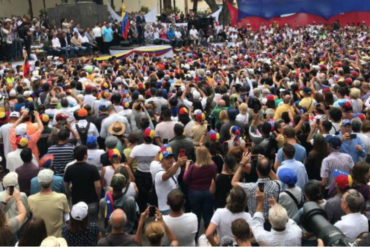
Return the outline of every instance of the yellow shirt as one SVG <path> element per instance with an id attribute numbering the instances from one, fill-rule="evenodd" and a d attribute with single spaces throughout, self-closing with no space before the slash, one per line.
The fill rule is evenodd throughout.
<path id="1" fill-rule="evenodd" d="M 277 107 L 275 111 L 274 119 L 275 121 L 281 119 L 282 114 L 285 112 L 291 112 L 294 116 L 294 109 L 292 105 L 288 104 L 283 103 L 283 104 Z"/>
<path id="2" fill-rule="evenodd" d="M 33 215 L 33 216 L 41 218 L 45 221 L 48 236 L 62 237 L 62 229 L 64 222 L 64 214 L 69 213 L 69 207 L 67 199 L 65 194 L 54 192 L 47 194 L 43 194 L 39 193 L 29 196 L 28 201 L 29 207 Z"/>
<path id="3" fill-rule="evenodd" d="M 299 106 L 300 106 L 308 110 L 309 113 L 310 111 L 310 113 L 314 111 L 315 107 L 315 105 L 314 107 L 316 101 L 310 97 L 305 97 L 299 102 Z"/>

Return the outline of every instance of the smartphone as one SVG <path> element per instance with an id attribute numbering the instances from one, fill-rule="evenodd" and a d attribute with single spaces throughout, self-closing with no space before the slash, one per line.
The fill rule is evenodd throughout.
<path id="1" fill-rule="evenodd" d="M 12 196 L 14 192 L 14 186 L 9 186 L 9 195 Z"/>
<path id="2" fill-rule="evenodd" d="M 154 217 L 155 215 L 156 210 L 155 206 L 150 206 L 149 211 L 149 217 Z"/>
<path id="3" fill-rule="evenodd" d="M 264 192 L 264 188 L 265 184 L 260 182 L 259 184 L 258 182 L 258 187 L 261 192 Z"/>
<path id="4" fill-rule="evenodd" d="M 354 139 L 358 136 L 355 134 L 350 134 L 350 138 L 353 139 Z"/>
<path id="5" fill-rule="evenodd" d="M 179 152 L 179 156 L 182 157 L 186 156 L 186 150 L 183 148 L 181 148 Z"/>

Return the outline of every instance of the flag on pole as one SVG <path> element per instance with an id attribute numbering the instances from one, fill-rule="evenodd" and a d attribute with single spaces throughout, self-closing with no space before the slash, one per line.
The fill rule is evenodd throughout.
<path id="1" fill-rule="evenodd" d="M 125 10 L 126 10 L 126 8 L 125 4 L 122 4 L 122 20 L 121 29 L 122 37 L 125 39 L 127 39 L 127 37 L 129 29 L 129 22 L 128 15 Z"/>
<path id="2" fill-rule="evenodd" d="M 238 9 L 232 5 L 233 4 L 228 1 L 230 0 L 225 0 L 228 7 L 230 17 L 231 21 L 231 25 L 234 26 L 236 26 L 238 17 Z"/>

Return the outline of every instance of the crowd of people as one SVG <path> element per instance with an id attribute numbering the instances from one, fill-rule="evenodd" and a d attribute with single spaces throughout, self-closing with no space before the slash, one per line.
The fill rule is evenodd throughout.
<path id="1" fill-rule="evenodd" d="M 98 62 L 94 56 L 72 57 L 40 57 L 26 70 L 8 63 L 1 64 L 0 137 L 2 141 L 2 183 L 0 195 L 0 245 L 5 246 L 109 246 L 142 245 L 203 246 L 217 245 L 228 246 L 293 246 L 326 244 L 303 226 L 304 202 L 314 202 L 325 213 L 328 221 L 340 230 L 349 241 L 361 246 L 370 244 L 368 211 L 370 190 L 369 184 L 370 136 L 369 32 L 365 23 L 345 26 L 314 24 L 295 28 L 273 25 L 254 30 L 247 25 L 240 28 L 220 26 L 204 35 L 207 45 L 202 42 L 201 30 L 190 31 L 190 42 L 175 50 L 174 57 L 135 56 L 120 60 L 113 58 Z M 54 46 L 59 40 L 58 35 L 72 34 L 77 41 L 82 33 L 76 24 L 64 21 L 60 29 L 49 29 L 48 36 Z M 211 40 L 219 34 L 227 41 L 217 45 Z M 107 40 L 103 30 L 100 42 L 104 50 Z M 91 41 L 96 37 L 98 25 L 92 29 Z M 160 24 L 151 25 L 156 30 Z M 112 24 L 106 23 L 106 31 Z"/>

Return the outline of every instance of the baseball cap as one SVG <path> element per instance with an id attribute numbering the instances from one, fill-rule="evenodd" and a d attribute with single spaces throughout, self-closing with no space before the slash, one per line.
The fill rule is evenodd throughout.
<path id="1" fill-rule="evenodd" d="M 18 174 L 15 172 L 9 172 L 8 174 L 4 176 L 3 181 L 3 183 L 4 187 L 15 186 L 19 185 L 18 184 Z"/>
<path id="2" fill-rule="evenodd" d="M 328 140 L 327 140 L 330 146 L 335 149 L 339 149 L 342 143 L 342 142 L 339 137 L 335 136 L 330 137 Z"/>
<path id="3" fill-rule="evenodd" d="M 342 120 L 342 121 L 341 125 L 344 126 L 348 125 L 352 125 L 352 121 L 349 119 L 346 119 Z"/>
<path id="4" fill-rule="evenodd" d="M 108 150 L 108 157 L 110 161 L 115 158 L 120 157 L 121 157 L 121 155 L 120 151 L 116 148 Z"/>
<path id="5" fill-rule="evenodd" d="M 146 128 L 144 131 L 143 135 L 144 137 L 148 137 L 152 139 L 155 137 L 155 131 L 151 128 Z"/>
<path id="6" fill-rule="evenodd" d="M 161 147 L 160 155 L 159 159 L 160 157 L 160 160 L 168 158 L 173 157 L 173 154 L 172 149 L 169 144 L 166 144 Z"/>
<path id="7" fill-rule="evenodd" d="M 50 169 L 46 168 L 48 169 L 42 169 L 38 174 L 37 178 L 38 182 L 42 185 L 47 185 L 51 183 L 53 179 L 54 172 Z"/>
<path id="8" fill-rule="evenodd" d="M 304 93 L 307 94 L 311 94 L 312 90 L 312 89 L 308 87 L 304 87 L 303 90 Z"/>
<path id="9" fill-rule="evenodd" d="M 108 107 L 106 106 L 108 105 L 102 104 L 99 106 L 99 110 L 103 112 L 106 111 L 107 111 Z"/>
<path id="10" fill-rule="evenodd" d="M 89 136 L 86 141 L 86 144 L 88 148 L 95 148 L 96 146 L 97 141 L 97 137 L 93 136 Z"/>
<path id="11" fill-rule="evenodd" d="M 335 178 L 335 182 L 336 184 L 339 188 L 339 189 L 343 190 L 349 187 L 352 183 L 352 179 L 351 175 L 345 175 L 341 174 L 339 175 Z"/>
<path id="12" fill-rule="evenodd" d="M 208 133 L 208 137 L 210 141 L 215 142 L 217 142 L 220 138 L 220 136 L 218 132 L 214 130 L 210 130 Z"/>
<path id="13" fill-rule="evenodd" d="M 16 144 L 21 147 L 23 148 L 28 146 L 29 140 L 29 136 L 25 135 L 19 135 L 21 136 L 17 136 L 16 139 Z"/>
<path id="14" fill-rule="evenodd" d="M 188 109 L 185 107 L 180 107 L 178 113 L 180 115 L 187 115 L 188 113 Z"/>
<path id="15" fill-rule="evenodd" d="M 25 123 L 21 123 L 23 124 L 18 125 L 15 130 L 15 134 L 16 136 L 21 135 L 25 135 L 26 133 L 27 127 Z"/>
<path id="16" fill-rule="evenodd" d="M 77 111 L 77 116 L 81 118 L 84 118 L 88 116 L 88 113 L 86 109 L 82 108 Z"/>
<path id="17" fill-rule="evenodd" d="M 201 122 L 205 120 L 205 114 L 203 112 L 199 112 L 195 114 L 195 120 L 199 122 Z"/>
<path id="18" fill-rule="evenodd" d="M 86 217 L 88 214 L 88 205 L 84 202 L 81 201 L 76 204 L 72 206 L 71 213 L 71 217 L 75 220 L 81 221 L 86 218 Z"/>
<path id="19" fill-rule="evenodd" d="M 279 169 L 278 176 L 281 182 L 282 182 L 288 185 L 295 185 L 297 181 L 297 176 L 293 169 L 287 168 L 281 168 L 283 169 Z"/>
<path id="20" fill-rule="evenodd" d="M 54 98 L 51 98 L 50 103 L 50 105 L 57 105 L 58 103 L 58 99 L 56 97 L 52 97 Z"/>
<path id="21" fill-rule="evenodd" d="M 45 114 L 42 114 L 41 117 L 42 122 L 47 123 L 48 123 L 50 119 L 49 115 Z"/>
<path id="22" fill-rule="evenodd" d="M 240 127 L 239 127 L 235 125 L 234 125 L 232 126 L 231 126 L 229 131 L 231 135 L 232 134 L 239 136 L 241 135 Z"/>

